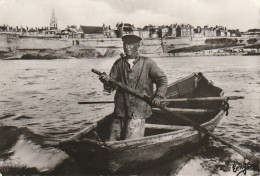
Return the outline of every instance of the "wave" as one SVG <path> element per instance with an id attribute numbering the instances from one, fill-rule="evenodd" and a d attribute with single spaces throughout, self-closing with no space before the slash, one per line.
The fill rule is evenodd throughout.
<path id="1" fill-rule="evenodd" d="M 44 75 L 35 75 L 31 76 L 19 76 L 16 78 L 24 80 L 31 79 L 43 78 L 47 77 Z"/>
<path id="2" fill-rule="evenodd" d="M 14 120 L 19 120 L 28 119 L 32 119 L 32 117 L 27 116 L 23 115 L 21 116 L 19 116 L 13 119 Z"/>
<path id="3" fill-rule="evenodd" d="M 27 128 L 20 128 L 13 126 L 0 126 L 0 142 L 1 140 L 0 147 L 0 173 L 7 174 L 14 174 L 9 172 L 15 172 L 20 171 L 17 173 L 23 174 L 19 172 L 26 172 L 28 175 L 28 168 L 32 174 L 36 172 L 36 171 L 40 173 L 44 172 L 52 172 L 57 166 L 70 157 L 64 152 L 53 146 L 48 145 L 44 143 L 46 137 L 35 134 Z"/>
<path id="4" fill-rule="evenodd" d="M 1 115 L 0 116 L 0 117 L 1 120 L 12 117 L 16 114 L 9 113 L 5 113 Z"/>
<path id="5" fill-rule="evenodd" d="M 196 176 L 207 175 L 211 175 L 211 173 L 205 169 L 203 168 L 202 164 L 203 164 L 202 160 L 201 160 L 197 158 L 191 160 L 179 171 L 178 175 L 191 175 Z M 192 170 L 189 168 L 193 168 Z"/>

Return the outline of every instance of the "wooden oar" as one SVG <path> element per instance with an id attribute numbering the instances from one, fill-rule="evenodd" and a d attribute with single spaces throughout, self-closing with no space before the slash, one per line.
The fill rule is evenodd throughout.
<path id="1" fill-rule="evenodd" d="M 101 104 L 106 103 L 104 104 L 109 103 L 114 103 L 114 101 L 79 101 L 78 104 Z"/>
<path id="2" fill-rule="evenodd" d="M 244 97 L 242 96 L 226 96 L 224 97 L 204 97 L 188 98 L 182 98 L 166 99 L 162 99 L 161 102 L 178 102 L 195 101 L 218 101 L 229 100 L 233 100 L 244 99 Z M 114 103 L 114 101 L 79 101 L 78 104 L 95 104 L 110 103 Z"/>
<path id="3" fill-rule="evenodd" d="M 243 150 L 236 146 L 220 138 L 214 134 L 210 132 L 205 128 L 196 123 L 184 116 L 180 114 L 177 114 L 179 115 L 174 117 L 179 118 L 184 121 L 188 123 L 192 126 L 198 131 L 210 136 L 214 139 L 220 141 L 221 143 L 226 145 L 234 150 L 242 156 L 258 166 L 260 163 L 260 158 L 256 156 L 255 156 L 251 153 L 243 151 Z M 116 81 L 111 78 L 110 78 L 109 82 L 114 84 L 123 90 L 129 93 L 130 94 L 135 96 L 145 101 L 149 104 L 152 105 L 152 99 L 149 97 L 138 92 L 137 92 L 133 89 L 125 85 L 120 82 Z M 171 114 L 174 114 L 175 116 L 175 112 L 173 112 L 168 108 L 164 106 L 160 105 L 157 107 Z M 104 74 L 94 69 L 91 71 L 99 75 L 100 75 Z"/>
<path id="4" fill-rule="evenodd" d="M 145 123 L 145 128 L 155 129 L 164 130 L 170 130 L 174 131 L 186 129 L 191 129 L 194 128 L 189 126 L 185 126 L 169 125 L 165 125 L 153 124 Z"/>
<path id="5" fill-rule="evenodd" d="M 181 98 L 167 99 L 163 99 L 162 102 L 176 102 L 191 101 L 218 101 L 229 100 L 233 100 L 244 99 L 244 97 L 242 96 L 226 96 L 224 97 L 204 97 L 188 98 Z"/>
<path id="6" fill-rule="evenodd" d="M 216 112 L 216 110 L 210 109 L 195 109 L 179 108 L 169 108 L 170 111 L 176 113 L 180 114 L 178 113 L 192 114 L 203 114 L 212 112 Z M 152 108 L 153 112 L 160 111 L 161 111 L 160 108 Z"/>

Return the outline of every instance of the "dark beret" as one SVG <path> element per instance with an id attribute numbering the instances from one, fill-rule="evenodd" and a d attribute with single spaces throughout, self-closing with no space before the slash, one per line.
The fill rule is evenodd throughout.
<path id="1" fill-rule="evenodd" d="M 141 37 L 134 35 L 126 35 L 122 37 L 122 41 L 125 43 L 138 43 L 143 39 Z"/>

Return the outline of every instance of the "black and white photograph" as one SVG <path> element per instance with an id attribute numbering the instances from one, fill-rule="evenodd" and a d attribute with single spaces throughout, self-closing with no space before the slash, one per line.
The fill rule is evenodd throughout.
<path id="1" fill-rule="evenodd" d="M 67 175 L 110 175 L 219 176 L 258 176 L 260 165 L 260 0 L 0 0 L 0 176 L 11 175 L 50 175 L 54 176 Z"/>

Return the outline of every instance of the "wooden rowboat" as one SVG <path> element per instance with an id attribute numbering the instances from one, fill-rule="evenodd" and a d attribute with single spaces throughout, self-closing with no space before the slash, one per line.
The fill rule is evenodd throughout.
<path id="1" fill-rule="evenodd" d="M 88 133 L 79 139 L 70 139 L 60 143 L 60 147 L 76 161 L 80 165 L 88 169 L 101 173 L 108 172 L 113 173 L 143 167 L 148 167 L 160 162 L 179 157 L 185 153 L 193 150 L 209 137 L 196 130 L 183 121 L 176 118 L 179 113 L 183 115 L 204 127 L 209 131 L 213 131 L 225 113 L 223 106 L 224 100 L 218 101 L 190 101 L 168 102 L 167 107 L 176 112 L 175 115 L 170 115 L 158 109 L 153 109 L 153 115 L 146 120 L 145 136 L 141 138 L 128 140 L 114 141 L 108 142 L 109 128 L 113 114 L 101 118 L 89 125 L 88 129 Z M 222 97 L 224 93 L 221 88 L 215 86 L 200 73 L 195 73 L 187 77 L 169 85 L 166 95 L 167 99 L 180 98 L 211 97 Z"/>

